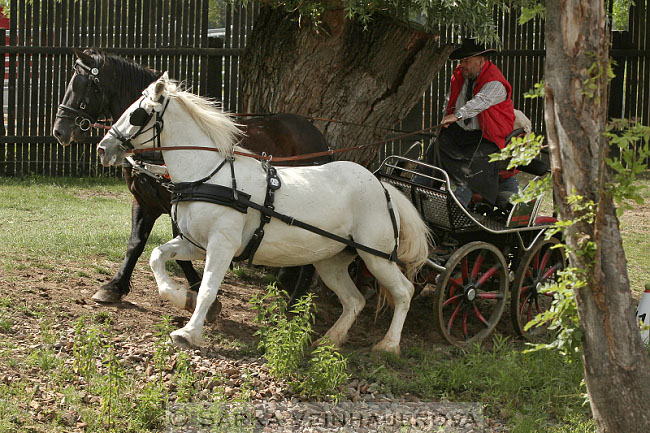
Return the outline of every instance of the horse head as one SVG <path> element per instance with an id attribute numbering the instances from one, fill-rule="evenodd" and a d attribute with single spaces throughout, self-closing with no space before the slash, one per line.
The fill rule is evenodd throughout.
<path id="1" fill-rule="evenodd" d="M 102 83 L 109 81 L 105 66 L 105 58 L 102 53 L 89 49 L 82 51 L 74 49 L 77 58 L 73 70 L 73 75 L 68 84 L 62 101 L 58 108 L 52 132 L 61 145 L 67 146 L 72 140 L 78 141 L 88 134 L 91 125 L 108 114 L 108 103 Z"/>
<path id="2" fill-rule="evenodd" d="M 143 96 L 132 104 L 113 125 L 111 129 L 98 144 L 97 151 L 103 165 L 107 166 L 120 164 L 128 151 L 140 148 L 147 143 L 152 143 L 162 130 L 162 114 L 166 106 L 164 94 L 169 79 L 166 72 L 160 78 L 144 90 Z M 151 131 L 151 135 L 145 133 Z"/>

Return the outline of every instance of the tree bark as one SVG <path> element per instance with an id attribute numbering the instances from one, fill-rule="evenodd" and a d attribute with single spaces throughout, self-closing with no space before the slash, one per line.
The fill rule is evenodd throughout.
<path id="1" fill-rule="evenodd" d="M 607 190 L 607 171 L 605 161 L 608 145 L 603 135 L 607 120 L 607 65 L 609 57 L 608 35 L 603 0 L 547 1 L 546 35 L 545 112 L 554 186 L 560 215 L 563 220 L 573 220 L 580 215 L 569 205 L 567 198 L 572 195 L 579 195 L 598 204 L 593 222 L 581 222 L 568 229 L 565 242 L 571 247 L 580 250 L 589 242 L 594 242 L 597 248 L 594 256 L 570 254 L 571 266 L 587 270 L 587 286 L 574 290 L 583 334 L 583 352 L 586 384 L 595 421 L 599 432 L 647 432 L 650 428 L 650 361 L 640 338 L 635 319 L 635 305 L 631 294 L 626 261 L 613 201 Z M 595 63 L 605 68 L 602 73 L 589 69 Z"/>
<path id="2" fill-rule="evenodd" d="M 387 17 L 375 16 L 366 29 L 360 24 L 345 18 L 343 9 L 327 11 L 323 16 L 323 22 L 317 32 L 310 24 L 300 26 L 294 17 L 285 12 L 262 7 L 241 65 L 243 107 L 246 112 L 263 113 L 291 112 L 310 117 L 332 119 L 368 125 L 364 127 L 326 121 L 316 121 L 315 125 L 322 131 L 333 149 L 371 143 L 385 138 L 387 132 L 379 128 L 391 127 L 406 116 L 424 92 L 449 56 L 453 46 L 440 46 L 435 35 L 424 33 L 399 24 Z M 376 159 L 380 146 L 373 146 L 358 152 L 347 152 L 337 157 L 367 165 Z"/>

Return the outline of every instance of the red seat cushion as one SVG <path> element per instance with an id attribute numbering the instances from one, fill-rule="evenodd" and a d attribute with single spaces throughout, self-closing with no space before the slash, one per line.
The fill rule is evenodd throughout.
<path id="1" fill-rule="evenodd" d="M 535 225 L 546 225 L 553 224 L 558 221 L 557 219 L 551 216 L 538 216 L 535 221 Z"/>

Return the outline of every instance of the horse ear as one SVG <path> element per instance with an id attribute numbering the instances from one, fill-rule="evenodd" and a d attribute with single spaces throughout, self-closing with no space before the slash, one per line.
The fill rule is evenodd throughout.
<path id="1" fill-rule="evenodd" d="M 165 88 L 166 82 L 165 76 L 166 72 L 155 84 L 154 91 L 155 95 L 155 99 L 157 100 Z"/>
<path id="2" fill-rule="evenodd" d="M 161 79 L 166 80 L 164 81 L 168 81 L 169 80 L 168 71 L 164 71 L 161 77 Z"/>
<path id="3" fill-rule="evenodd" d="M 76 48 L 73 48 L 75 54 L 80 61 L 84 64 L 88 66 L 92 66 L 96 63 L 95 62 L 92 56 Z"/>

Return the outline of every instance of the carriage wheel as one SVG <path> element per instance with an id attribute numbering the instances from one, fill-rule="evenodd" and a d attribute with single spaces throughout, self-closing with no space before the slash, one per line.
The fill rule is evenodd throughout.
<path id="1" fill-rule="evenodd" d="M 494 329 L 504 310 L 508 285 L 508 270 L 504 256 L 495 246 L 484 242 L 476 241 L 463 246 L 450 257 L 445 266 L 447 272 L 441 273 L 434 304 L 435 321 L 440 333 L 451 344 L 462 347 L 483 340 Z"/>
<path id="2" fill-rule="evenodd" d="M 526 331 L 524 326 L 537 315 L 542 313 L 550 308 L 554 298 L 552 293 L 543 293 L 539 290 L 547 283 L 551 283 L 557 280 L 557 273 L 565 267 L 566 261 L 563 248 L 552 248 L 560 243 L 556 238 L 537 240 L 531 249 L 524 254 L 518 267 L 511 293 L 511 318 L 513 326 L 518 334 L 526 338 L 531 339 L 546 333 L 547 326 L 534 327 Z"/>

